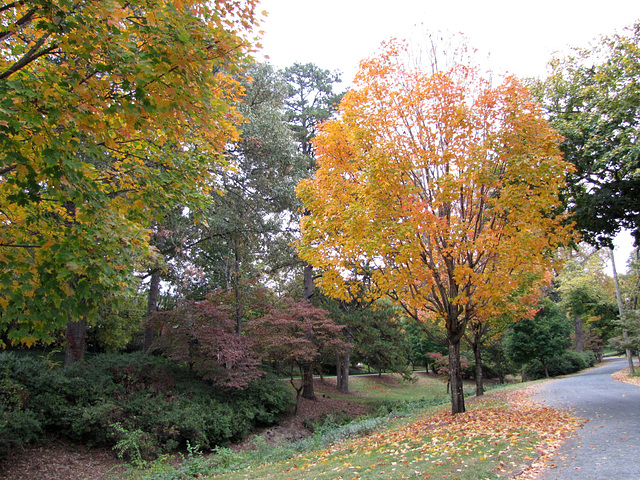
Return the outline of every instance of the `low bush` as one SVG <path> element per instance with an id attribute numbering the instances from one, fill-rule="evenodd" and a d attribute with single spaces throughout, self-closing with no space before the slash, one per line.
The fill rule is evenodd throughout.
<path id="1" fill-rule="evenodd" d="M 241 390 L 226 390 L 206 383 L 193 376 L 190 372 L 165 359 L 141 354 L 105 354 L 96 356 L 67 369 L 57 367 L 51 368 L 44 358 L 4 352 L 0 354 L 0 426 L 5 434 L 0 437 L 0 452 L 34 441 L 52 431 L 67 438 L 90 446 L 103 445 L 118 445 L 123 456 L 138 462 L 153 458 L 161 453 L 192 445 L 208 450 L 244 437 L 255 427 L 274 423 L 290 408 L 292 400 L 285 383 L 267 375 Z"/>
<path id="2" fill-rule="evenodd" d="M 566 351 L 561 354 L 553 357 L 548 360 L 547 365 L 549 376 L 553 377 L 575 373 L 595 365 L 596 361 L 595 353 L 588 351 L 584 352 Z M 523 371 L 526 378 L 533 380 L 545 378 L 545 370 L 543 364 L 538 360 L 534 360 L 525 365 Z"/>
<path id="3" fill-rule="evenodd" d="M 586 350 L 588 351 L 580 352 L 583 357 L 587 365 L 587 368 L 594 367 L 597 362 L 597 358 L 596 353 L 590 350 Z"/>

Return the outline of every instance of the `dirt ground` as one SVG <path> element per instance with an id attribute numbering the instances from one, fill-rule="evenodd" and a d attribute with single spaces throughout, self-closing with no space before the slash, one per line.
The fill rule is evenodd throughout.
<path id="1" fill-rule="evenodd" d="M 53 439 L 47 442 L 12 452 L 4 461 L 0 462 L 0 480 L 109 480 L 119 473 L 123 473 L 128 467 L 109 449 L 91 449 L 57 439 Z M 301 399 L 297 415 L 290 414 L 279 424 L 262 430 L 251 435 L 241 443 L 234 446 L 235 449 L 249 448 L 256 435 L 263 436 L 267 442 L 274 444 L 287 441 L 293 441 L 310 435 L 312 433 L 304 425 L 305 420 L 319 419 L 332 412 L 340 412 L 353 417 L 366 413 L 366 405 L 330 397 L 333 390 L 330 384 L 326 383 L 322 385 L 322 393 L 318 394 L 318 401 Z"/>

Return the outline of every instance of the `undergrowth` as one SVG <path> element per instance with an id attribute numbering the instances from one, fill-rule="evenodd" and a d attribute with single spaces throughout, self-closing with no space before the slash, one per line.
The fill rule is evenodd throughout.
<path id="1" fill-rule="evenodd" d="M 210 455 L 203 455 L 196 449 L 183 459 L 182 464 L 177 468 L 170 467 L 164 458 L 149 465 L 146 471 L 138 470 L 129 472 L 126 478 L 144 480 L 186 480 L 205 477 L 278 462 L 306 453 L 325 448 L 330 445 L 369 434 L 389 424 L 391 420 L 412 415 L 429 407 L 445 404 L 446 400 L 439 398 L 425 398 L 411 401 L 381 401 L 375 414 L 359 417 L 346 423 L 343 416 L 335 414 L 328 415 L 320 422 L 315 422 L 313 434 L 309 437 L 281 445 L 271 445 L 262 437 L 257 437 L 247 449 L 236 452 L 226 447 L 215 447 Z"/>
<path id="2" fill-rule="evenodd" d="M 112 446 L 120 458 L 141 466 L 164 454 L 186 449 L 186 445 L 198 445 L 204 451 L 240 440 L 256 428 L 276 423 L 291 406 L 291 397 L 286 386 L 276 378 L 267 375 L 241 390 L 222 389 L 209 384 L 194 376 L 189 370 L 165 359 L 142 354 L 100 355 L 66 368 L 51 363 L 47 357 L 20 356 L 10 352 L 0 352 L 0 456 L 8 454 L 12 449 L 47 439 L 52 434 L 89 446 Z"/>

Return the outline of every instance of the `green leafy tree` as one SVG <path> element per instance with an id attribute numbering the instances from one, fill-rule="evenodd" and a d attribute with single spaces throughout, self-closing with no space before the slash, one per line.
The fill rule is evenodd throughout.
<path id="1" fill-rule="evenodd" d="M 316 168 L 315 153 L 312 141 L 320 124 L 332 117 L 335 113 L 341 94 L 337 94 L 333 91 L 336 83 L 341 82 L 339 73 L 323 69 L 311 63 L 304 64 L 296 63 L 284 70 L 284 76 L 289 86 L 285 106 L 288 122 L 303 159 L 306 163 L 307 173 L 304 178 L 312 176 Z M 303 298 L 310 299 L 313 295 L 313 267 L 305 262 L 303 277 Z M 304 209 L 300 211 L 305 215 Z"/>
<path id="2" fill-rule="evenodd" d="M 286 103 L 286 109 L 288 116 L 288 121 L 293 131 L 301 153 L 311 159 L 315 158 L 312 141 L 320 124 L 333 116 L 342 95 L 334 92 L 335 84 L 340 82 L 340 74 L 323 69 L 311 63 L 304 64 L 296 63 L 284 70 L 284 76 L 289 85 L 289 91 Z"/>
<path id="3" fill-rule="evenodd" d="M 283 71 L 284 77 L 289 86 L 285 106 L 288 122 L 298 146 L 302 161 L 306 164 L 306 174 L 304 178 L 310 177 L 316 169 L 315 152 L 311 141 L 315 137 L 318 126 L 335 114 L 337 104 L 340 98 L 333 90 L 336 83 L 341 81 L 338 73 L 322 69 L 312 63 L 304 64 L 296 63 Z M 303 262 L 302 297 L 308 300 L 312 298 L 314 294 L 313 284 L 314 280 L 313 268 L 308 262 Z M 313 396 L 312 381 L 307 383 L 303 395 L 308 398 Z M 295 219 L 299 221 L 299 214 L 308 214 L 306 210 L 300 209 Z M 313 378 L 312 372 L 308 371 L 303 374 L 308 378 Z M 306 363 L 306 369 L 311 368 L 311 363 Z"/>
<path id="4" fill-rule="evenodd" d="M 446 335 L 442 332 L 440 341 L 434 340 L 434 336 L 426 333 L 423 326 L 412 320 L 404 318 L 403 327 L 409 344 L 410 352 L 410 360 L 414 367 L 417 365 L 424 365 L 428 373 L 432 360 L 429 354 L 434 353 L 439 353 L 443 355 L 447 353 L 446 340 Z"/>
<path id="5" fill-rule="evenodd" d="M 201 230 L 188 257 L 189 263 L 202 273 L 186 294 L 197 298 L 213 288 L 235 289 L 237 302 L 236 308 L 237 332 L 241 331 L 242 313 L 245 293 L 241 286 L 248 281 L 265 281 L 276 277 L 284 259 L 274 252 L 282 252 L 290 257 L 296 255 L 290 245 L 292 241 L 292 222 L 299 205 L 295 195 L 295 184 L 306 175 L 306 168 L 298 154 L 283 111 L 288 85 L 281 74 L 267 64 L 254 64 L 248 71 L 248 79 L 244 85 L 246 92 L 238 108 L 245 119 L 240 140 L 227 150 L 226 159 L 233 168 L 218 170 L 218 193 L 212 193 L 210 208 L 202 214 L 208 223 Z"/>
<path id="6" fill-rule="evenodd" d="M 501 335 L 493 337 L 484 345 L 484 363 L 486 367 L 494 376 L 493 378 L 497 377 L 501 385 L 505 383 L 507 375 L 516 373 L 517 369 L 513 362 L 508 357 L 505 344 L 508 332 L 508 331 Z"/>
<path id="7" fill-rule="evenodd" d="M 622 278 L 622 288 L 626 305 L 621 317 L 614 321 L 626 334 L 612 339 L 613 343 L 620 348 L 625 349 L 634 350 L 640 357 L 640 265 L 639 250 L 636 248 L 634 256 L 630 262 L 629 269 L 629 273 Z"/>
<path id="8" fill-rule="evenodd" d="M 135 286 L 132 274 L 152 253 L 148 233 L 151 219 L 161 215 L 166 205 L 200 203 L 215 182 L 212 166 L 221 163 L 226 146 L 237 138 L 238 113 L 234 107 L 242 91 L 236 77 L 250 47 L 248 37 L 254 24 L 254 2 L 154 1 L 143 0 L 134 4 L 112 0 L 101 1 L 27 0 L 4 4 L 0 9 L 3 32 L 0 38 L 0 244 L 1 326 L 12 343 L 32 344 L 50 340 L 52 332 L 67 323 L 68 331 L 67 364 L 79 359 L 83 354 L 86 325 L 110 293 Z"/>
<path id="9" fill-rule="evenodd" d="M 506 341 L 507 354 L 513 361 L 521 366 L 536 359 L 543 365 L 546 377 L 549 378 L 549 362 L 554 356 L 562 353 L 568 346 L 571 327 L 564 311 L 556 304 L 548 300 L 541 302 L 541 308 L 534 318 L 524 318 L 518 321 L 513 325 Z"/>
<path id="10" fill-rule="evenodd" d="M 572 253 L 565 263 L 557 278 L 560 302 L 565 309 L 573 324 L 573 333 L 574 347 L 577 352 L 592 350 L 597 358 L 602 358 L 604 346 L 615 335 L 617 330 L 615 322 L 618 316 L 613 279 L 605 273 L 605 258 L 602 252 L 581 244 L 578 250 Z"/>
<path id="11" fill-rule="evenodd" d="M 410 347 L 401 321 L 398 308 L 384 301 L 378 301 L 365 310 L 360 310 L 357 322 L 352 324 L 352 328 L 354 340 L 354 360 L 365 364 L 380 374 L 385 371 L 407 374 L 410 354 Z"/>
<path id="12" fill-rule="evenodd" d="M 603 38 L 594 46 L 575 50 L 571 55 L 555 59 L 550 63 L 551 73 L 544 81 L 538 83 L 534 89 L 543 103 L 553 125 L 565 137 L 561 146 L 565 159 L 576 167 L 568 179 L 567 202 L 574 214 L 573 218 L 584 235 L 584 239 L 593 245 L 612 246 L 612 238 L 623 228 L 631 230 L 637 244 L 640 239 L 640 177 L 637 172 L 640 167 L 640 84 L 637 80 L 640 76 L 640 23 L 636 23 L 621 34 Z"/>

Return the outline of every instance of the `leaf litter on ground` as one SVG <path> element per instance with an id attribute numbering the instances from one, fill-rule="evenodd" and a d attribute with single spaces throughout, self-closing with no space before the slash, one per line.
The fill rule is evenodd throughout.
<path id="1" fill-rule="evenodd" d="M 321 450 L 298 455 L 269 469 L 258 472 L 259 468 L 238 472 L 241 478 L 258 478 L 252 474 L 260 473 L 260 478 L 286 479 L 329 478 L 371 479 L 378 478 L 444 478 L 454 479 L 503 478 L 532 479 L 546 464 L 555 450 L 583 423 L 568 411 L 556 410 L 531 400 L 532 386 L 513 392 L 492 392 L 469 403 L 469 411 L 454 416 L 447 412 L 419 414 L 409 422 L 371 433 L 365 436 L 333 444 Z"/>

